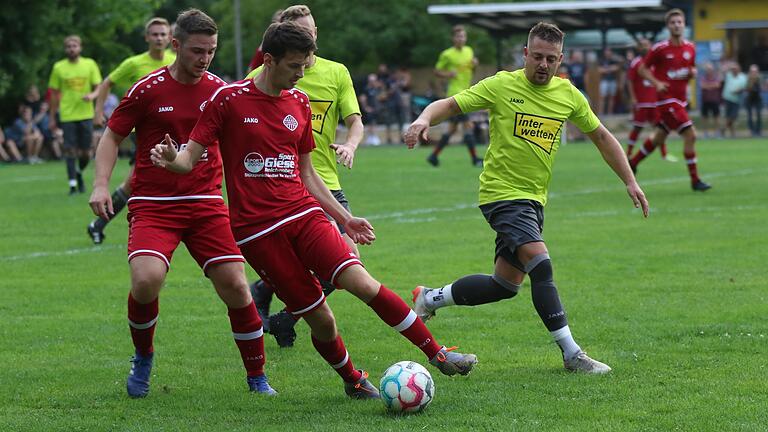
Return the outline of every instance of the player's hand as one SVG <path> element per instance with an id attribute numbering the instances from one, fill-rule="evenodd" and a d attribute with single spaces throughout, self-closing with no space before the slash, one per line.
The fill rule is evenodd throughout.
<path id="1" fill-rule="evenodd" d="M 49 120 L 48 127 L 50 131 L 55 133 L 56 132 L 58 128 L 56 123 L 55 116 L 50 116 L 49 114 Z"/>
<path id="2" fill-rule="evenodd" d="M 337 158 L 337 163 L 338 163 L 350 169 L 352 168 L 354 160 L 356 147 L 348 143 L 342 144 L 331 144 L 330 147 L 336 152 Z"/>
<path id="3" fill-rule="evenodd" d="M 403 136 L 404 141 L 409 149 L 413 149 L 417 143 L 427 143 L 429 140 L 429 123 L 419 118 L 410 125 Z"/>
<path id="4" fill-rule="evenodd" d="M 90 102 L 97 98 L 95 97 L 97 96 L 96 92 L 92 92 L 94 93 L 89 93 L 82 96 L 82 100 L 88 102 Z"/>
<path id="5" fill-rule="evenodd" d="M 94 214 L 105 220 L 109 220 L 114 214 L 113 204 L 110 193 L 106 186 L 95 186 L 89 200 L 89 204 Z"/>
<path id="6" fill-rule="evenodd" d="M 657 92 L 666 92 L 669 87 L 669 83 L 664 81 L 657 81 L 654 85 L 656 89 Z"/>
<path id="7" fill-rule="evenodd" d="M 106 118 L 103 112 L 104 111 L 96 111 L 94 115 L 93 122 L 93 126 L 97 128 L 103 128 L 106 122 Z"/>
<path id="8" fill-rule="evenodd" d="M 165 138 L 163 142 L 155 145 L 155 147 L 150 150 L 150 157 L 153 165 L 164 168 L 167 167 L 168 163 L 172 162 L 176 159 L 177 153 L 169 134 L 165 134 Z"/>
<path id="9" fill-rule="evenodd" d="M 346 232 L 355 243 L 367 245 L 372 243 L 376 237 L 372 226 L 365 218 L 351 217 L 344 225 Z"/>
<path id="10" fill-rule="evenodd" d="M 635 208 L 641 208 L 642 210 L 643 216 L 647 218 L 649 213 L 649 207 L 648 202 L 642 190 L 636 182 L 631 182 L 627 187 L 627 192 L 629 196 L 633 202 Z"/>

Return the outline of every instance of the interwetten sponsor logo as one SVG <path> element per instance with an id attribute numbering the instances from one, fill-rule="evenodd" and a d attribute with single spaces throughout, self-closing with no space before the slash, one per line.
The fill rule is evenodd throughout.
<path id="1" fill-rule="evenodd" d="M 516 112 L 515 117 L 514 136 L 522 139 L 538 147 L 551 154 L 553 148 L 564 120 L 557 119 L 539 116 L 531 114 Z"/>

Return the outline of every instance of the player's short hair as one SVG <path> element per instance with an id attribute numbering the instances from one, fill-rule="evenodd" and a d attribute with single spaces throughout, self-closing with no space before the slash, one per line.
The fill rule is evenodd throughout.
<path id="1" fill-rule="evenodd" d="M 278 61 L 289 52 L 297 52 L 307 54 L 307 55 L 317 50 L 317 46 L 311 33 L 304 27 L 299 25 L 291 21 L 270 24 L 264 35 L 262 43 L 262 49 L 265 54 L 269 54 Z"/>
<path id="2" fill-rule="evenodd" d="M 76 35 L 72 34 L 74 35 L 69 35 L 64 38 L 63 43 L 66 45 L 68 42 L 73 41 L 77 42 L 78 44 L 82 45 L 82 42 L 80 36 Z"/>
<path id="3" fill-rule="evenodd" d="M 303 17 L 311 15 L 311 11 L 309 7 L 303 4 L 301 5 L 294 5 L 287 8 L 281 12 L 278 22 L 294 21 Z"/>
<path id="4" fill-rule="evenodd" d="M 665 23 L 668 23 L 670 19 L 674 16 L 680 16 L 684 19 L 685 19 L 685 15 L 683 11 L 681 9 L 677 8 L 673 8 L 666 13 L 664 19 Z"/>
<path id="5" fill-rule="evenodd" d="M 538 38 L 547 42 L 554 44 L 562 45 L 566 34 L 554 24 L 544 22 L 540 22 L 530 29 L 528 40 L 528 45 L 530 45 L 532 40 Z"/>
<path id="6" fill-rule="evenodd" d="M 464 26 L 459 24 L 452 26 L 452 32 L 454 35 L 460 32 L 466 32 L 466 30 Z"/>
<path id="7" fill-rule="evenodd" d="M 193 8 L 182 12 L 179 14 L 175 23 L 176 27 L 174 31 L 173 37 L 183 43 L 191 34 L 203 34 L 211 36 L 218 34 L 218 29 L 214 20 L 209 16 L 198 9 Z"/>
<path id="8" fill-rule="evenodd" d="M 170 25 L 167 19 L 160 17 L 153 17 L 146 22 L 145 27 L 145 34 L 148 34 L 149 32 L 150 27 L 156 25 L 163 25 L 170 28 Z"/>

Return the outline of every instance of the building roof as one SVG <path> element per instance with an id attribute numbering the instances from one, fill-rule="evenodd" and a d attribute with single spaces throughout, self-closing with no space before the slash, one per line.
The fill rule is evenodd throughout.
<path id="1" fill-rule="evenodd" d="M 630 33 L 657 32 L 663 28 L 664 15 L 673 6 L 674 0 L 604 0 L 582 1 L 549 1 L 514 3 L 495 3 L 452 5 L 433 5 L 428 7 L 428 13 L 443 16 L 452 23 L 473 25 L 489 31 L 492 35 L 501 37 L 528 32 L 531 27 L 541 20 L 556 23 L 563 31 L 623 29 Z"/>

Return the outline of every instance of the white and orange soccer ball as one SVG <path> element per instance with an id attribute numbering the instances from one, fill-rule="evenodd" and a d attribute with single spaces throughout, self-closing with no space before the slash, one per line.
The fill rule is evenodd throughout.
<path id="1" fill-rule="evenodd" d="M 381 398 L 388 410 L 392 412 L 412 413 L 424 410 L 434 398 L 435 390 L 433 379 L 427 369 L 415 362 L 409 361 L 401 361 L 390 366 L 384 373 L 381 379 L 379 388 Z"/>

